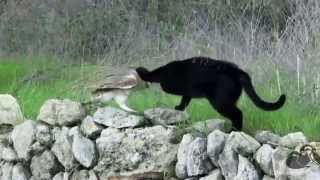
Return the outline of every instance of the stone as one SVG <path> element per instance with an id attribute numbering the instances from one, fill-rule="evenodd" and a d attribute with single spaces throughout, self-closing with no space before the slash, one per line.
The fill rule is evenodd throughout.
<path id="1" fill-rule="evenodd" d="M 226 139 L 228 138 L 228 134 L 225 133 L 220 130 L 215 130 L 208 135 L 207 144 L 207 153 L 212 163 L 217 167 L 219 166 L 218 160 L 219 162 L 219 156 L 223 150 L 225 145 Z"/>
<path id="2" fill-rule="evenodd" d="M 6 148 L 7 144 L 3 143 L 5 142 L 0 142 L 0 161 L 2 158 L 2 153 L 5 148 Z"/>
<path id="3" fill-rule="evenodd" d="M 260 180 L 259 174 L 257 170 L 253 164 L 246 158 L 239 154 L 239 158 L 238 171 L 236 177 L 233 179 L 240 180 Z"/>
<path id="4" fill-rule="evenodd" d="M 68 99 L 61 100 L 55 99 L 50 99 L 45 102 L 40 109 L 39 116 L 38 114 L 37 120 L 42 121 L 48 124 L 53 125 L 67 126 L 74 125 L 78 123 L 84 118 L 85 114 L 85 110 L 83 106 L 78 102 L 72 101 Z"/>
<path id="5" fill-rule="evenodd" d="M 206 141 L 208 141 L 204 138 L 197 137 L 193 142 L 191 142 L 188 148 L 189 148 L 187 152 L 187 172 L 188 176 L 196 176 L 205 175 L 209 173 L 209 171 L 213 169 L 213 166 L 210 164 L 208 156 L 206 150 Z"/>
<path id="6" fill-rule="evenodd" d="M 152 109 L 148 109 L 144 111 L 144 116 L 148 119 L 150 120 L 153 125 L 173 125 L 182 122 L 184 122 L 189 119 L 189 115 L 184 111 L 180 111 L 172 109 L 166 108 L 156 108 Z"/>
<path id="7" fill-rule="evenodd" d="M 226 141 L 225 146 L 227 146 L 231 148 L 236 152 L 244 156 L 248 156 L 251 155 L 261 146 L 258 141 L 255 140 L 255 139 L 248 135 L 243 132 L 238 132 L 234 131 L 230 133 Z"/>
<path id="8" fill-rule="evenodd" d="M 87 116 L 82 122 L 80 127 L 80 131 L 87 137 L 96 139 L 94 138 L 98 137 L 103 129 L 104 128 L 100 125 L 94 122 L 94 120 L 92 116 Z"/>
<path id="9" fill-rule="evenodd" d="M 320 168 L 317 164 L 313 163 L 309 163 L 307 166 L 297 169 L 293 169 L 287 166 L 286 159 L 287 161 L 288 156 L 292 151 L 293 150 L 283 147 L 277 147 L 273 153 L 272 158 L 274 173 L 275 175 L 275 179 L 284 180 L 313 180 L 320 179 Z"/>
<path id="10" fill-rule="evenodd" d="M 35 144 L 34 142 L 30 148 L 30 152 L 31 156 L 37 155 L 42 153 L 43 152 L 47 149 L 47 147 L 43 145 L 38 142 L 35 142 Z"/>
<path id="11" fill-rule="evenodd" d="M 129 175 L 117 175 L 105 177 L 101 177 L 100 175 L 100 179 L 117 180 L 165 180 L 177 180 L 176 178 L 168 177 L 168 175 L 164 175 L 163 173 L 155 172 L 148 172 L 146 173 L 141 173 Z"/>
<path id="12" fill-rule="evenodd" d="M 47 150 L 42 153 L 42 154 L 35 156 L 32 158 L 30 168 L 32 173 L 35 178 L 40 179 L 50 179 L 58 172 L 62 169 L 62 168 L 54 155 L 51 151 Z"/>
<path id="13" fill-rule="evenodd" d="M 210 174 L 206 176 L 199 179 L 200 180 L 224 180 L 224 179 L 220 170 L 221 169 L 217 169 L 213 170 L 213 171 L 209 173 Z"/>
<path id="14" fill-rule="evenodd" d="M 27 171 L 27 169 L 23 166 L 21 166 L 23 165 L 19 163 L 15 165 L 12 170 L 12 178 L 10 179 L 15 180 L 29 180 L 31 175 L 29 171 Z"/>
<path id="15" fill-rule="evenodd" d="M 101 124 L 108 127 L 121 128 L 136 127 L 141 125 L 144 123 L 144 119 L 142 116 L 138 116 L 128 112 L 118 109 L 111 107 L 103 107 L 105 108 L 100 108 L 94 113 L 93 118 L 96 123 Z"/>
<path id="16" fill-rule="evenodd" d="M 91 139 L 86 138 L 78 131 L 74 136 L 73 138 L 72 149 L 73 154 L 76 160 L 82 165 L 87 168 L 91 167 L 95 165 L 97 159 L 97 155 L 96 150 L 95 143 L 90 140 Z"/>
<path id="17" fill-rule="evenodd" d="M 276 180 L 274 178 L 267 175 L 264 175 L 262 179 L 263 180 Z"/>
<path id="18" fill-rule="evenodd" d="M 190 143 L 194 140 L 194 137 L 190 134 L 185 134 L 182 139 L 179 145 L 178 151 L 177 154 L 177 162 L 175 170 L 177 178 L 184 179 L 188 177 L 187 170 L 187 155 Z"/>
<path id="19" fill-rule="evenodd" d="M 28 160 L 30 159 L 30 152 L 31 146 L 35 140 L 35 136 L 36 132 L 35 127 L 35 122 L 31 120 L 26 120 L 26 121 L 19 125 L 15 126 L 12 132 L 11 136 L 13 143 L 14 148 L 17 153 L 18 157 L 23 159 Z"/>
<path id="20" fill-rule="evenodd" d="M 13 126 L 8 124 L 0 124 L 0 143 L 9 143 L 9 139 L 10 139 L 9 137 L 13 129 Z"/>
<path id="21" fill-rule="evenodd" d="M 285 171 L 288 168 L 285 162 L 289 155 L 289 154 L 293 151 L 284 147 L 279 146 L 273 151 L 272 155 L 272 159 L 274 174 L 276 178 L 280 178 L 281 179 L 283 174 L 285 174 L 281 171 Z"/>
<path id="22" fill-rule="evenodd" d="M 257 151 L 254 156 L 254 158 L 257 163 L 261 169 L 264 173 L 270 176 L 274 176 L 274 174 L 272 162 L 272 154 L 274 150 L 271 145 L 267 144 L 263 144 Z"/>
<path id="23" fill-rule="evenodd" d="M 282 146 L 290 148 L 295 148 L 297 146 L 301 145 L 306 144 L 308 143 L 307 139 L 302 132 L 296 132 L 294 133 L 290 133 L 280 138 L 279 145 Z"/>
<path id="24" fill-rule="evenodd" d="M 197 177 L 191 177 L 184 179 L 185 180 L 199 180 L 199 178 Z"/>
<path id="25" fill-rule="evenodd" d="M 152 127 L 139 128 L 133 129 L 129 128 L 122 131 L 114 128 L 108 128 L 102 131 L 100 136 L 96 141 L 97 148 L 99 153 L 99 160 L 94 169 L 98 174 L 101 180 L 111 176 L 129 176 L 137 174 L 146 174 L 151 172 L 156 173 L 166 173 L 172 170 L 177 159 L 177 153 L 178 145 L 171 143 L 172 139 L 175 138 L 176 128 L 172 127 L 154 126 Z"/>
<path id="26" fill-rule="evenodd" d="M 5 164 L 1 167 L 0 172 L 1 170 L 1 177 L 0 179 L 3 180 L 10 180 L 12 179 L 12 175 L 13 167 L 14 167 L 13 163 L 7 162 L 9 163 L 3 163 Z"/>
<path id="27" fill-rule="evenodd" d="M 95 173 L 91 170 L 92 171 L 84 170 L 79 170 L 81 171 L 76 171 L 71 175 L 71 179 L 69 180 L 98 180 L 98 178 Z"/>
<path id="28" fill-rule="evenodd" d="M 204 121 L 200 121 L 191 126 L 194 128 L 194 129 L 205 134 L 208 134 L 215 130 L 225 131 L 225 120 L 219 119 L 211 119 Z"/>
<path id="29" fill-rule="evenodd" d="M 16 99 L 12 96 L 8 94 L 0 94 L 0 126 L 4 124 L 6 125 L 10 125 L 14 126 L 23 122 L 24 120 L 24 118 L 20 107 Z"/>
<path id="30" fill-rule="evenodd" d="M 2 159 L 7 162 L 14 162 L 18 161 L 19 157 L 18 159 L 17 153 L 14 150 L 13 148 L 9 147 L 5 147 L 2 151 Z"/>
<path id="31" fill-rule="evenodd" d="M 53 180 L 70 180 L 71 174 L 72 173 L 66 172 L 60 172 L 56 174 L 52 179 Z"/>
<path id="32" fill-rule="evenodd" d="M 70 170 L 77 166 L 77 162 L 73 154 L 72 149 L 72 143 L 73 139 L 72 136 L 69 135 L 69 129 L 65 127 L 62 127 L 59 134 L 56 135 L 56 140 L 53 145 L 51 149 L 54 154 L 57 158 L 60 163 L 64 166 L 66 170 Z"/>
<path id="33" fill-rule="evenodd" d="M 36 128 L 36 141 L 40 143 L 42 145 L 46 146 L 50 146 L 52 144 L 53 140 L 53 138 L 51 132 L 50 127 L 42 123 L 37 123 Z"/>
<path id="34" fill-rule="evenodd" d="M 219 160 L 218 162 L 221 169 L 221 171 L 226 180 L 233 180 L 236 175 L 237 175 L 238 167 L 239 162 L 237 153 L 231 148 L 225 146 L 223 151 L 222 152 L 219 156 Z"/>
<path id="35" fill-rule="evenodd" d="M 280 138 L 281 138 L 280 136 L 269 131 L 258 131 L 255 136 L 255 138 L 259 143 L 264 144 L 269 144 L 274 146 L 279 144 Z"/>

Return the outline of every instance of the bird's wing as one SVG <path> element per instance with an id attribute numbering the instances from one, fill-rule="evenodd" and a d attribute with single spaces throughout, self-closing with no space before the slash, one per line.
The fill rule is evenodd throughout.
<path id="1" fill-rule="evenodd" d="M 108 78 L 100 85 L 98 89 L 128 89 L 132 88 L 136 86 L 138 82 L 136 76 L 132 74 L 128 74 L 120 76 L 115 76 Z"/>

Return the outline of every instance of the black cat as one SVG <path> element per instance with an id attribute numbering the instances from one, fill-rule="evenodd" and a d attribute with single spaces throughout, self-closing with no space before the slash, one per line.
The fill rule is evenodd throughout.
<path id="1" fill-rule="evenodd" d="M 181 103 L 174 108 L 178 110 L 184 110 L 188 105 L 192 97 L 193 98 L 199 98 L 204 97 L 208 99 L 213 108 L 217 110 L 222 115 L 228 118 L 232 121 L 232 130 L 241 130 L 242 126 L 242 111 L 235 105 L 240 96 L 243 88 L 255 105 L 266 111 L 276 110 L 283 106 L 286 98 L 286 95 L 281 95 L 277 102 L 273 103 L 263 101 L 256 93 L 251 82 L 250 76 L 236 65 L 232 63 L 220 60 L 216 60 L 206 57 L 195 57 L 184 60 L 171 62 L 150 72 L 142 66 L 135 69 L 143 81 L 160 83 L 162 89 L 168 93 L 182 96 Z"/>

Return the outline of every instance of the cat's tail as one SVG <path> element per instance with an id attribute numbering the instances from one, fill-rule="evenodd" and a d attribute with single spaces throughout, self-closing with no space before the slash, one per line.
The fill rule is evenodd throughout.
<path id="1" fill-rule="evenodd" d="M 250 76 L 245 72 L 243 71 L 241 71 L 239 80 L 245 91 L 250 98 L 256 106 L 264 110 L 269 111 L 276 110 L 280 108 L 284 105 L 286 98 L 286 97 L 283 93 L 276 102 L 270 103 L 272 102 L 267 102 L 261 99 L 257 94 L 252 84 Z"/>

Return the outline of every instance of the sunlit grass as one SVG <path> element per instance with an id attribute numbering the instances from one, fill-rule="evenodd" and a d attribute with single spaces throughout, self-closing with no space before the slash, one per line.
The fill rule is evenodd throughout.
<path id="1" fill-rule="evenodd" d="M 46 58 L 28 59 L 19 58 L 17 59 L 7 59 L 0 61 L 0 93 L 5 93 L 12 94 L 17 98 L 25 116 L 30 119 L 35 119 L 41 106 L 47 99 L 56 98 L 68 98 L 76 101 L 83 102 L 88 100 L 89 94 L 82 84 L 74 85 L 82 82 L 80 79 L 86 76 L 94 76 L 94 72 L 97 66 L 93 65 L 81 65 L 67 64 L 57 61 L 50 60 Z M 320 136 L 319 132 L 320 126 L 320 112 L 319 108 L 311 103 L 302 102 L 298 102 L 288 87 L 287 89 L 287 100 L 285 106 L 276 111 L 267 112 L 257 108 L 245 94 L 240 99 L 238 103 L 239 108 L 243 111 L 244 120 L 243 121 L 244 126 L 243 130 L 248 133 L 253 134 L 258 130 L 270 130 L 276 133 L 283 135 L 289 132 L 297 131 L 301 131 L 312 140 L 320 140 Z M 162 107 L 173 108 L 180 102 L 180 97 L 167 94 L 162 91 L 157 87 L 151 87 L 151 88 L 138 91 L 132 93 L 129 98 L 129 106 L 141 112 L 149 108 Z M 206 99 L 193 99 L 186 110 L 191 115 L 190 123 L 215 118 L 227 119 L 217 113 L 210 105 Z M 259 86 L 257 93 L 264 99 L 270 101 L 275 101 L 280 95 L 276 93 L 271 94 L 269 90 L 271 86 L 267 84 Z M 26 83 L 21 83 L 21 79 L 27 77 L 38 70 L 49 70 L 45 73 L 49 76 L 44 80 L 27 81 Z M 114 102 L 110 102 L 108 105 L 116 106 Z"/>

